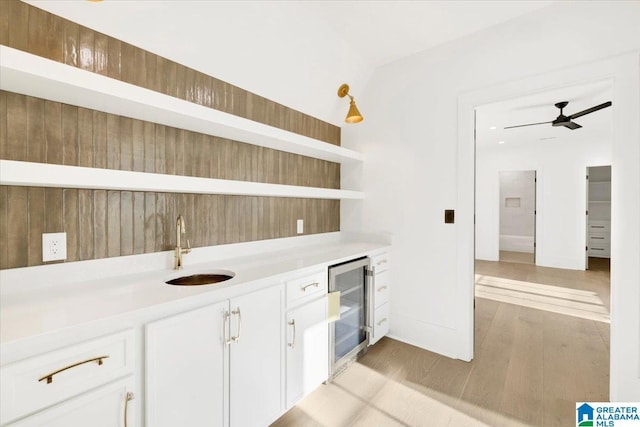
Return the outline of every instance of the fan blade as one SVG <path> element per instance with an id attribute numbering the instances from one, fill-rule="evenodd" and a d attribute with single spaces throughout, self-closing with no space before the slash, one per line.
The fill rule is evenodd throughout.
<path id="1" fill-rule="evenodd" d="M 571 130 L 573 130 L 581 128 L 582 126 L 574 122 L 570 121 L 571 122 L 567 122 L 560 125 L 563 126 Z"/>
<path id="2" fill-rule="evenodd" d="M 504 129 L 519 128 L 519 127 L 532 126 L 536 125 L 547 124 L 552 123 L 552 121 L 548 121 L 546 122 L 532 123 L 530 124 L 518 125 L 506 127 L 504 127 Z"/>
<path id="3" fill-rule="evenodd" d="M 602 104 L 598 105 L 568 116 L 569 119 L 572 119 L 580 117 L 591 113 L 611 106 L 613 102 L 609 101 Z"/>

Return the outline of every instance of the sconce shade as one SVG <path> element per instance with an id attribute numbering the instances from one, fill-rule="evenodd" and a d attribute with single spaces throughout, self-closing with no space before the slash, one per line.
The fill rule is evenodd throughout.
<path id="1" fill-rule="evenodd" d="M 346 84 L 342 84 L 338 90 L 338 96 L 342 98 L 346 96 L 350 97 L 350 106 L 346 117 L 344 122 L 351 123 L 355 123 L 362 122 L 363 118 L 357 107 L 355 103 L 354 97 L 349 94 L 349 86 Z"/>
<path id="2" fill-rule="evenodd" d="M 345 119 L 345 122 L 350 123 L 356 123 L 360 122 L 364 119 L 363 118 L 356 105 L 354 100 L 352 99 L 351 98 L 350 105 L 347 115 Z"/>

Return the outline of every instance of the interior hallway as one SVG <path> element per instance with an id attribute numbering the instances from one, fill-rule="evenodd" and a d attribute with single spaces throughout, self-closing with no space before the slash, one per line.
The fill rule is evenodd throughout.
<path id="1" fill-rule="evenodd" d="M 374 345 L 361 360 L 350 367 L 332 383 L 321 387 L 276 421 L 273 426 L 426 426 L 566 426 L 575 424 L 575 403 L 579 401 L 607 401 L 609 394 L 609 323 L 602 322 L 481 298 L 476 298 L 475 357 L 471 363 L 454 360 L 387 338 Z M 590 271 L 575 271 L 547 268 L 517 263 L 477 261 L 476 274 L 597 292 L 605 306 L 609 308 L 609 283 L 608 260 L 592 259 Z"/>

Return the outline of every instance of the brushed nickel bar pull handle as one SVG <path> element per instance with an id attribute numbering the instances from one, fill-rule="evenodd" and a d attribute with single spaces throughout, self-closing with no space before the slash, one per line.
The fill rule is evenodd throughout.
<path id="1" fill-rule="evenodd" d="M 304 292 L 306 292 L 307 288 L 312 287 L 316 287 L 316 289 L 319 285 L 319 282 L 315 282 L 311 283 L 300 288 Z"/>
<path id="2" fill-rule="evenodd" d="M 385 318 L 381 319 L 381 320 L 377 322 L 378 327 L 379 326 L 383 323 L 387 321 L 387 318 Z"/>
<path id="3" fill-rule="evenodd" d="M 58 374 L 69 369 L 88 363 L 95 362 L 99 365 L 103 365 L 103 359 L 110 358 L 106 354 L 105 356 L 101 356 L 86 360 L 70 365 L 41 377 L 38 381 L 40 382 L 46 379 L 46 383 L 49 384 L 53 382 L 53 377 Z"/>
<path id="4" fill-rule="evenodd" d="M 387 286 L 385 285 L 382 286 L 377 288 L 377 292 L 381 292 L 382 290 L 387 289 Z"/>
<path id="5" fill-rule="evenodd" d="M 238 343 L 240 339 L 241 335 L 241 312 L 239 307 L 235 309 L 237 310 L 232 311 L 231 313 L 235 315 L 236 313 L 238 316 L 238 323 L 237 334 L 236 336 L 231 338 L 232 341 Z"/>
<path id="6" fill-rule="evenodd" d="M 605 228 L 604 226 L 596 225 L 592 225 L 591 228 Z"/>
<path id="7" fill-rule="evenodd" d="M 599 248 L 593 247 L 590 249 L 595 250 L 603 251 L 605 249 L 603 248 Z"/>
<path id="8" fill-rule="evenodd" d="M 134 393 L 132 392 L 127 392 L 125 397 L 124 418 L 124 427 L 128 427 L 128 412 L 129 402 L 135 398 Z"/>
<path id="9" fill-rule="evenodd" d="M 387 259 L 383 259 L 379 261 L 376 264 L 376 265 L 380 265 L 385 264 L 388 262 Z"/>
<path id="10" fill-rule="evenodd" d="M 224 312 L 224 317 L 223 328 L 224 330 L 223 335 L 224 343 L 225 347 L 230 345 L 232 341 L 229 337 L 229 322 L 231 314 L 227 311 Z"/>
<path id="11" fill-rule="evenodd" d="M 292 348 L 295 348 L 296 336 L 296 326 L 295 319 L 292 319 L 288 324 L 293 327 L 292 328 L 293 338 L 291 343 L 288 343 L 288 346 Z"/>
<path id="12" fill-rule="evenodd" d="M 599 237 L 593 236 L 590 238 L 595 239 L 604 239 L 604 237 Z"/>

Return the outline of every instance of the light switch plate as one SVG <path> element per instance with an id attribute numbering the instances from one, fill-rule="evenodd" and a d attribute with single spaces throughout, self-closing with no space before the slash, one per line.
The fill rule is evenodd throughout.
<path id="1" fill-rule="evenodd" d="M 445 214 L 444 218 L 445 220 L 444 222 L 448 224 L 453 224 L 455 221 L 455 211 L 450 209 L 446 209 L 448 210 L 445 210 Z"/>
<path id="2" fill-rule="evenodd" d="M 303 234 L 304 232 L 304 220 L 302 219 L 298 219 L 297 222 L 297 234 Z"/>
<path id="3" fill-rule="evenodd" d="M 67 256 L 66 241 L 66 232 L 59 233 L 43 233 L 42 238 L 42 248 L 43 262 L 61 260 L 65 260 Z"/>

